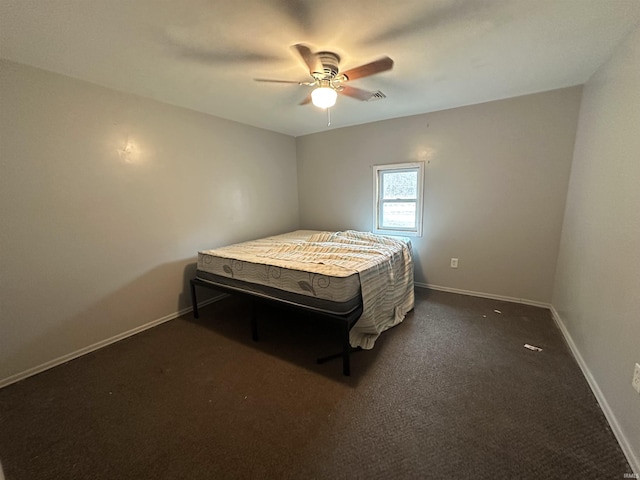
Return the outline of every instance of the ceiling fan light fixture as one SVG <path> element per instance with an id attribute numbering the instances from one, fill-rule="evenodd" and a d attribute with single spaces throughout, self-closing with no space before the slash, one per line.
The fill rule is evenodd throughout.
<path id="1" fill-rule="evenodd" d="M 318 87 L 312 91 L 311 96 L 313 105 L 320 108 L 325 109 L 334 106 L 336 102 L 337 96 L 337 92 L 333 88 L 329 87 Z"/>

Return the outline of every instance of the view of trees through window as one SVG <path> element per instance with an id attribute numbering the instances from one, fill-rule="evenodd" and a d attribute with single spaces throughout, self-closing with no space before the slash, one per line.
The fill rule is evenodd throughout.
<path id="1" fill-rule="evenodd" d="M 383 201 L 382 210 L 382 223 L 385 227 L 396 228 L 415 228 L 416 212 L 416 202 L 384 202 L 384 200 L 413 200 L 417 199 L 417 177 L 418 173 L 415 171 L 407 172 L 385 172 L 383 175 L 382 188 L 383 186 L 382 197 Z"/>
<path id="2" fill-rule="evenodd" d="M 388 172 L 383 175 L 383 199 L 417 199 L 417 171 L 411 171 L 409 172 Z"/>
<path id="3" fill-rule="evenodd" d="M 422 236 L 422 212 L 423 192 L 424 162 L 405 162 L 399 163 L 373 166 L 374 196 L 373 194 L 374 224 L 373 232 L 390 235 Z"/>

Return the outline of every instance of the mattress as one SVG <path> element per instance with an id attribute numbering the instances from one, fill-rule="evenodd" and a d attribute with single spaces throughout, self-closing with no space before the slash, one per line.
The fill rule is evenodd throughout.
<path id="1" fill-rule="evenodd" d="M 201 280 L 241 291 L 246 291 L 256 295 L 304 306 L 325 313 L 340 315 L 349 314 L 361 305 L 361 287 L 358 272 L 344 267 L 330 265 L 274 259 L 267 256 L 270 251 L 283 245 L 292 245 L 301 244 L 320 231 L 299 230 L 297 231 L 209 250 L 205 250 L 198 252 L 196 277 Z"/>
<path id="2" fill-rule="evenodd" d="M 401 322 L 414 305 L 413 278 L 413 263 L 410 240 L 406 238 L 394 238 L 358 231 L 330 232 L 300 230 L 293 232 L 199 252 L 196 277 L 200 280 L 235 290 L 294 304 L 325 313 L 346 315 L 361 307 L 361 315 L 348 334 L 351 346 L 371 349 L 381 332 Z"/>

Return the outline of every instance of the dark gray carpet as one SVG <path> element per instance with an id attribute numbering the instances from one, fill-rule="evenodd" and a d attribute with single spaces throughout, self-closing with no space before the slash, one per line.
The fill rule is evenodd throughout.
<path id="1" fill-rule="evenodd" d="M 8 480 L 67 479 L 333 479 L 344 478 L 407 479 L 475 478 L 492 479 L 619 479 L 631 471 L 588 385 L 546 309 L 419 289 L 415 309 L 402 324 L 384 333 L 373 350 L 352 354 L 352 377 L 342 377 L 340 360 L 317 366 L 314 358 L 340 349 L 322 323 L 266 308 L 260 308 L 261 342 L 250 341 L 249 307 L 238 299 L 228 298 L 203 309 L 199 322 L 185 316 L 0 390 L 0 457 Z M 525 342 L 543 348 L 541 353 L 524 349 Z"/>

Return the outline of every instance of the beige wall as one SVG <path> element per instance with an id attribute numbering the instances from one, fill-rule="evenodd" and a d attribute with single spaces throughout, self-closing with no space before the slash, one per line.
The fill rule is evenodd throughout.
<path id="1" fill-rule="evenodd" d="M 634 362 L 639 362 L 640 266 L 640 142 L 640 34 L 637 30 L 585 87 L 578 125 L 581 89 L 577 87 L 462 108 L 329 131 L 297 139 L 155 102 L 10 62 L 0 62 L 0 381 L 187 308 L 186 283 L 193 273 L 196 250 L 297 228 L 372 229 L 372 164 L 426 160 L 424 236 L 413 240 L 417 256 L 417 282 L 544 303 L 551 302 L 554 276 L 553 303 L 574 348 L 606 402 L 605 407 L 623 435 L 622 440 L 637 469 L 640 446 L 640 398 L 629 386 Z M 448 268 L 453 255 L 461 260 L 458 270 Z M 569 196 L 564 206 L 571 167 Z"/>
<path id="2" fill-rule="evenodd" d="M 193 270 L 197 250 L 298 228 L 295 140 L 291 137 L 181 109 L 3 60 L 0 64 L 0 381 L 55 359 L 176 312 L 190 305 L 184 287 Z M 129 140 L 132 152 L 121 152 Z"/>
<path id="3" fill-rule="evenodd" d="M 634 364 L 640 362 L 640 29 L 637 29 L 617 51 L 613 58 L 585 84 L 568 195 L 553 300 L 553 304 L 587 370 L 587 375 L 592 377 L 604 398 L 603 408 L 612 414 L 625 438 L 621 439 L 636 470 L 640 473 L 640 396 L 631 387 Z"/>
<path id="4" fill-rule="evenodd" d="M 372 230 L 372 165 L 425 160 L 424 237 L 412 239 L 417 260 L 415 281 L 451 288 L 546 303 L 550 302 L 581 94 L 580 86 L 495 102 L 339 129 L 297 138 L 298 180 L 302 226 L 306 228 Z M 459 257 L 459 269 L 450 269 L 450 257 Z"/>

